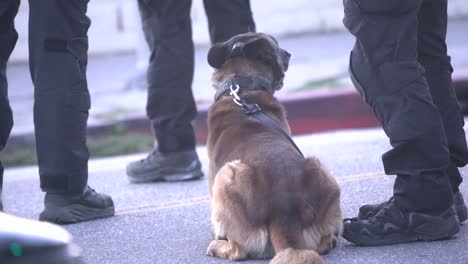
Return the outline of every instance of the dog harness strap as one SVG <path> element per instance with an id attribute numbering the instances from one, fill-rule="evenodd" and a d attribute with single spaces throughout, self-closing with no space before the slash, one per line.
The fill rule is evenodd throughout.
<path id="1" fill-rule="evenodd" d="M 304 157 L 303 153 L 300 150 L 291 137 L 281 128 L 279 124 L 267 115 L 261 111 L 259 107 L 258 109 L 260 110 L 256 112 L 252 114 L 253 116 L 265 124 L 269 126 L 284 136 L 294 147 L 299 153 L 300 155 Z"/>
<path id="2" fill-rule="evenodd" d="M 232 77 L 228 79 L 228 82 L 223 83 L 218 90 L 217 94 L 215 96 L 215 102 L 224 94 L 228 92 L 233 98 L 233 102 L 244 110 L 244 114 L 251 115 L 274 130 L 279 133 L 289 141 L 299 153 L 300 155 L 304 157 L 303 153 L 301 152 L 299 148 L 288 134 L 283 130 L 279 124 L 263 112 L 262 111 L 258 104 L 249 104 L 243 99 L 239 96 L 240 88 L 252 90 L 258 89 L 258 86 L 253 86 L 254 89 L 252 89 L 252 86 L 244 86 L 245 83 L 239 82 L 239 80 L 243 80 L 250 79 L 249 77 L 233 75 Z M 261 79 L 266 82 L 265 78 L 257 76 Z"/>
<path id="3" fill-rule="evenodd" d="M 237 84 L 245 90 L 251 91 L 256 90 L 262 90 L 267 92 L 273 95 L 274 88 L 269 80 L 261 76 L 257 75 L 242 76 L 238 75 L 234 75 L 229 78 L 222 84 L 218 88 L 214 98 L 215 101 L 219 100 L 220 97 L 230 91 L 230 88 L 233 83 Z"/>

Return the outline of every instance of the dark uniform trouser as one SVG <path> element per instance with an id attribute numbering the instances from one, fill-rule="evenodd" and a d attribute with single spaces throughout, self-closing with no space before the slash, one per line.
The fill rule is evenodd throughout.
<path id="1" fill-rule="evenodd" d="M 29 55 L 31 77 L 34 85 L 34 120 L 39 171 L 41 183 L 41 188 L 45 191 L 56 191 L 81 192 L 87 184 L 87 163 L 89 155 L 86 145 L 86 130 L 90 98 L 86 80 L 87 52 L 88 46 L 87 31 L 90 25 L 90 21 L 86 14 L 88 0 L 30 0 L 29 30 Z M 1 70 L 0 89 L 2 96 L 0 107 L 8 109 L 0 111 L 1 142 L 3 147 L 10 130 L 11 120 L 11 114 L 6 95 L 7 89 L 5 72 L 6 62 L 17 39 L 17 35 L 13 26 L 13 22 L 19 2 L 18 0 L 2 0 L 0 6 L 0 64 Z"/>
<path id="2" fill-rule="evenodd" d="M 452 192 L 457 191 L 462 180 L 457 167 L 466 166 L 468 159 L 468 151 L 463 127 L 464 122 L 452 84 L 451 75 L 452 69 L 445 42 L 447 22 L 447 0 L 397 0 L 393 1 L 381 0 L 345 0 L 345 25 L 356 38 L 356 42 L 350 57 L 350 75 L 356 87 L 364 99 L 372 108 L 388 137 L 393 148 L 382 156 L 386 174 L 397 174 L 394 187 L 394 195 L 396 203 L 405 210 L 412 210 L 435 213 L 448 208 L 452 202 Z"/>
<path id="3" fill-rule="evenodd" d="M 194 52 L 190 14 L 191 0 L 139 0 L 139 5 L 145 36 L 151 51 L 150 63 L 148 70 L 148 88 L 147 115 L 151 120 L 158 143 L 158 150 L 164 153 L 195 149 L 195 134 L 191 123 L 197 114 L 191 87 L 194 69 Z M 223 41 L 237 34 L 256 30 L 252 16 L 249 0 L 204 0 L 205 10 L 208 18 L 210 35 L 212 44 Z"/>
<path id="4" fill-rule="evenodd" d="M 12 1 L 4 1 L 0 2 L 0 151 L 2 151 L 5 146 L 13 125 L 12 111 L 9 104 L 8 97 L 8 86 L 6 76 L 6 64 L 13 49 L 17 41 L 18 35 L 14 28 L 13 19 L 17 13 L 19 5 L 19 0 L 14 0 Z M 1 193 L 3 181 L 3 173 L 4 169 L 0 160 L 0 193 Z"/>

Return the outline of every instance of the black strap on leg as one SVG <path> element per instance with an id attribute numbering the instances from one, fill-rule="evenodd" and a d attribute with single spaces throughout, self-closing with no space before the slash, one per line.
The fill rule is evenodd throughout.
<path id="1" fill-rule="evenodd" d="M 253 113 L 252 115 L 256 118 L 284 136 L 294 147 L 299 153 L 300 155 L 304 157 L 303 153 L 300 150 L 291 137 L 272 119 L 267 115 L 262 112 L 259 107 L 259 111 Z"/>

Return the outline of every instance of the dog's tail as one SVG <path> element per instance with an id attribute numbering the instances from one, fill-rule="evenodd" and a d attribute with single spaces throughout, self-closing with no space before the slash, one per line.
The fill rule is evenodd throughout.
<path id="1" fill-rule="evenodd" d="M 297 249 L 295 248 L 304 245 L 304 240 L 302 227 L 299 222 L 295 223 L 288 223 L 292 219 L 286 219 L 275 219 L 270 223 L 269 228 L 270 238 L 276 254 L 274 258 L 271 260 L 270 264 L 321 264 L 323 263 L 322 259 L 316 251 L 310 250 Z"/>

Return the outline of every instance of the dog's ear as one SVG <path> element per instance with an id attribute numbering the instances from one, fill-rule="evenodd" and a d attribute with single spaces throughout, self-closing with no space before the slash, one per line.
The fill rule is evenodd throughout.
<path id="1" fill-rule="evenodd" d="M 280 63 L 283 70 L 285 73 L 288 70 L 291 54 L 285 50 L 284 50 L 280 48 L 280 57 L 281 63 Z"/>
<path id="2" fill-rule="evenodd" d="M 217 69 L 221 67 L 228 59 L 229 55 L 228 49 L 228 45 L 225 43 L 217 43 L 211 47 L 208 53 L 207 58 L 209 65 Z"/>

